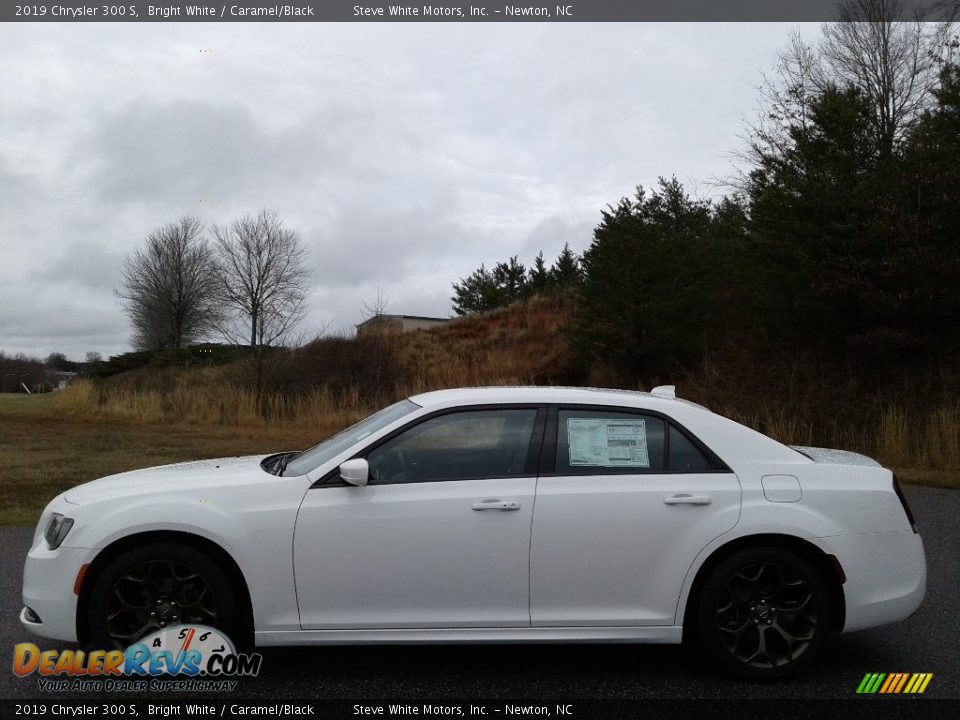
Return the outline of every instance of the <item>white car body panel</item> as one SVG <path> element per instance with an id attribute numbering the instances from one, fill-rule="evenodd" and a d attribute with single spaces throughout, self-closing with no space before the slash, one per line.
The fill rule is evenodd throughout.
<path id="1" fill-rule="evenodd" d="M 294 553 L 302 626 L 304 630 L 358 628 L 493 627 L 529 627 L 529 544 L 536 477 L 356 487 L 328 487 L 309 492 L 298 517 Z M 518 510 L 472 510 L 472 504 L 495 500 L 519 505 Z"/>
<path id="2" fill-rule="evenodd" d="M 256 626 L 279 630 L 300 630 L 291 557 L 294 524 L 298 507 L 306 491 L 302 478 L 280 478 L 264 472 L 260 466 L 261 456 L 172 465 L 130 472 L 95 481 L 69 490 L 61 497 L 79 503 L 67 511 L 76 514 L 82 508 L 97 509 L 90 523 L 77 522 L 70 534 L 70 544 L 49 552 L 39 531 L 28 557 L 58 557 L 58 553 L 75 548 L 81 550 L 71 571 L 63 573 L 61 582 L 77 607 L 72 588 L 80 565 L 92 562 L 100 550 L 127 536 L 154 531 L 185 532 L 217 543 L 242 569 L 250 591 Z M 25 570 L 24 603 L 38 612 L 46 624 L 45 615 L 37 606 L 37 582 L 54 582 L 53 578 L 27 578 Z M 148 503 L 144 503 L 144 489 L 151 486 Z M 73 637 L 60 639 L 76 639 L 75 621 L 71 620 Z"/>
<path id="3" fill-rule="evenodd" d="M 77 640 L 77 598 L 72 589 L 80 569 L 112 543 L 135 534 L 160 530 L 193 534 L 217 544 L 237 565 L 248 585 L 258 645 L 418 642 L 679 642 L 688 598 L 698 572 L 713 552 L 733 541 L 765 534 L 797 537 L 836 557 L 844 572 L 845 632 L 907 618 L 921 603 L 926 582 L 923 548 L 893 490 L 891 472 L 857 454 L 803 448 L 812 458 L 694 404 L 644 393 L 563 388 L 479 388 L 430 393 L 410 398 L 421 408 L 375 432 L 301 477 L 276 477 L 260 468 L 262 456 L 187 463 L 120 474 L 72 489 L 52 500 L 42 515 L 25 566 L 23 600 L 42 620 L 33 624 L 21 613 L 23 625 L 39 635 L 69 641 Z M 386 486 L 310 488 L 366 446 L 421 417 L 448 408 L 501 403 L 606 405 L 664 414 L 698 438 L 727 464 L 732 473 L 615 475 L 493 479 Z M 59 549 L 49 550 L 42 531 L 54 511 L 71 517 L 75 524 Z M 472 504 L 489 498 L 518 502 L 516 512 L 472 511 Z M 663 498 L 680 493 L 711 497 L 708 505 L 666 506 Z M 764 489 L 764 476 L 781 478 Z M 790 490 L 796 477 L 800 499 Z"/>
<path id="4" fill-rule="evenodd" d="M 844 589 L 846 600 L 846 621 L 844 633 L 886 624 L 908 617 L 920 606 L 926 590 L 926 570 L 923 546 L 919 535 L 908 530 L 894 533 L 867 533 L 843 535 L 812 539 L 815 545 L 840 559 L 849 559 L 843 566 L 847 577 Z"/>
<path id="5" fill-rule="evenodd" d="M 673 625 L 676 617 L 676 602 L 691 562 L 701 548 L 735 526 L 740 512 L 740 486 L 734 473 L 707 473 L 703 474 L 614 475 L 543 477 L 538 482 L 530 561 L 531 583 L 530 612 L 533 626 L 638 625 Z M 681 494 L 710 498 L 710 505 L 666 505 L 665 500 Z"/>
<path id="6" fill-rule="evenodd" d="M 469 643 L 473 644 L 498 643 L 644 643 L 676 644 L 681 643 L 683 628 L 675 626 L 637 626 L 615 627 L 590 626 L 582 627 L 467 628 L 378 629 L 374 630 L 307 630 L 299 632 L 257 632 L 257 644 L 261 646 L 338 645 L 445 644 Z"/>

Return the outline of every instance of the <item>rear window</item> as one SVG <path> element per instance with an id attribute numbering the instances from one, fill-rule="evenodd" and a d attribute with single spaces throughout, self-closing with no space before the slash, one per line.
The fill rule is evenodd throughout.
<path id="1" fill-rule="evenodd" d="M 707 472 L 714 470 L 712 464 L 689 438 L 681 431 L 671 424 L 669 438 L 669 452 L 668 469 L 672 472 L 690 473 Z"/>
<path id="2" fill-rule="evenodd" d="M 637 412 L 569 408 L 558 410 L 555 474 L 567 475 L 632 474 L 665 472 L 672 473 L 690 473 L 713 472 L 717 469 L 712 460 L 688 434 L 664 418 Z"/>
<path id="3" fill-rule="evenodd" d="M 560 409 L 558 415 L 558 430 L 555 471 L 561 475 L 656 472 L 664 470 L 665 422 L 660 418 L 636 413 L 572 409 Z"/>

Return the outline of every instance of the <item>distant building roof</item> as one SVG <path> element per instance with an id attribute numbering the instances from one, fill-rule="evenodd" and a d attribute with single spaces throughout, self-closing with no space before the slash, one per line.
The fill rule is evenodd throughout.
<path id="1" fill-rule="evenodd" d="M 449 322 L 449 318 L 442 318 L 412 315 L 380 314 L 369 318 L 356 326 L 357 335 L 376 334 L 409 333 L 432 329 L 442 326 Z"/>
<path id="2" fill-rule="evenodd" d="M 436 322 L 448 322 L 451 318 L 442 318 L 426 316 L 407 315 L 395 314 L 381 314 L 379 315 L 375 315 L 365 320 L 356 326 L 359 327 L 375 321 L 378 321 L 386 319 L 407 320 L 418 320 Z"/>

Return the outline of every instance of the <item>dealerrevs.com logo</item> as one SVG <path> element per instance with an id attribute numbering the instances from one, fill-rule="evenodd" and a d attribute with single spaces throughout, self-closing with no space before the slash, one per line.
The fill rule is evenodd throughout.
<path id="1" fill-rule="evenodd" d="M 15 645 L 13 664 L 14 674 L 21 677 L 38 675 L 39 690 L 52 692 L 155 691 L 215 691 L 230 692 L 236 688 L 236 677 L 255 677 L 261 669 L 263 655 L 238 653 L 229 638 L 215 628 L 199 625 L 178 625 L 150 634 L 123 650 L 42 650 L 31 642 Z"/>

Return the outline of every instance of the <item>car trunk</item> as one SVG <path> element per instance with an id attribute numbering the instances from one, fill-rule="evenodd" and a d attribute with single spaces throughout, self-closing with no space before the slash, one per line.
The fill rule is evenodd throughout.
<path id="1" fill-rule="evenodd" d="M 871 467 L 882 467 L 878 462 L 864 455 L 854 452 L 836 449 L 801 446 L 789 446 L 793 449 L 808 457 L 816 463 L 842 465 L 849 465 Z"/>

